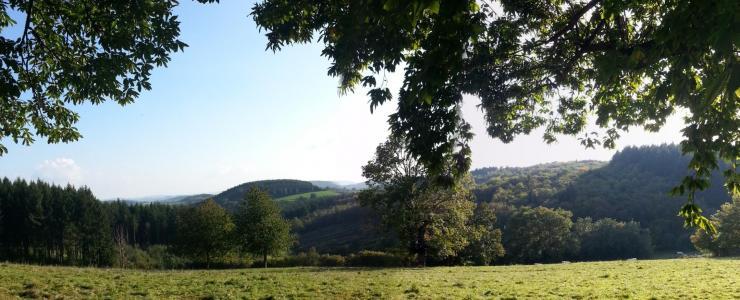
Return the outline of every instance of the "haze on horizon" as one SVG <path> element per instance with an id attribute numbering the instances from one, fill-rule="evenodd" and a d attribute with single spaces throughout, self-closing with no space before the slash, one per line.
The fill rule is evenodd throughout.
<path id="1" fill-rule="evenodd" d="M 42 140 L 28 148 L 8 142 L 9 153 L 0 158 L 0 176 L 12 178 L 41 179 L 60 184 L 87 185 L 101 199 L 219 192 L 246 181 L 283 178 L 311 180 L 363 181 L 360 167 L 371 158 L 375 148 L 388 134 L 387 115 L 394 110 L 393 103 L 387 104 L 373 114 L 369 113 L 368 99 L 363 90 L 344 96 L 338 95 L 337 80 L 326 75 L 329 62 L 321 56 L 318 45 L 287 47 L 275 54 L 264 50 L 266 41 L 247 14 L 252 4 L 228 2 L 206 6 L 184 1 L 176 11 L 182 22 L 182 40 L 189 44 L 184 53 L 176 53 L 168 67 L 155 70 L 152 82 L 153 90 L 142 94 L 135 104 L 124 107 L 111 103 L 95 106 L 81 106 L 76 110 L 80 115 L 79 128 L 84 137 L 80 141 L 68 144 L 45 144 Z M 487 136 L 482 115 L 476 106 L 478 99 L 467 97 L 462 110 L 477 134 L 472 143 L 473 168 L 493 166 L 525 166 L 556 161 L 589 160 L 608 160 L 616 150 L 584 149 L 574 137 L 561 137 L 557 144 L 547 145 L 542 141 L 541 132 L 519 137 L 512 144 L 504 144 Z M 618 149 L 631 145 L 675 143 L 681 140 L 682 120 L 675 115 L 659 133 L 652 133 L 636 130 L 625 135 L 618 141 Z M 400 77 L 389 74 L 390 90 L 397 91 Z"/>

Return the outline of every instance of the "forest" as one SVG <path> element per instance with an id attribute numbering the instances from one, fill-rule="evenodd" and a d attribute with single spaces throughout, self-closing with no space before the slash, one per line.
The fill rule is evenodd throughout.
<path id="1" fill-rule="evenodd" d="M 58 186 L 39 181 L 11 180 L 5 177 L 0 183 L 0 260 L 41 264 L 146 268 L 231 267 L 269 264 L 273 266 L 312 265 L 398 266 L 421 264 L 418 237 L 409 234 L 398 217 L 390 221 L 377 206 L 379 202 L 367 203 L 372 187 L 362 192 L 342 190 L 321 194 L 322 189 L 308 182 L 295 180 L 275 180 L 250 182 L 230 189 L 206 201 L 193 204 L 154 203 L 140 204 L 123 201 L 98 201 L 87 187 Z M 521 168 L 484 168 L 471 171 L 471 186 L 456 192 L 433 192 L 425 202 L 446 201 L 445 207 L 455 215 L 463 214 L 468 217 L 459 220 L 440 217 L 446 228 L 459 228 L 459 232 L 440 234 L 432 226 L 426 234 L 423 265 L 477 265 L 648 258 L 662 254 L 696 250 L 721 256 L 738 254 L 740 237 L 731 235 L 737 224 L 730 222 L 740 211 L 723 189 L 721 176 L 714 176 L 711 188 L 697 195 L 697 201 L 706 209 L 720 229 L 722 239 L 717 240 L 683 226 L 683 220 L 674 214 L 682 202 L 668 195 L 671 185 L 684 175 L 688 161 L 675 145 L 627 147 L 608 162 L 586 161 L 547 164 Z M 277 198 L 313 192 L 286 202 Z M 446 216 L 449 211 L 437 212 L 436 216 Z"/>

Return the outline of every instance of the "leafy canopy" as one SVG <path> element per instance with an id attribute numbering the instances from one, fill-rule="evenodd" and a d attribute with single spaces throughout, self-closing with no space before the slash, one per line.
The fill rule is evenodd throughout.
<path id="1" fill-rule="evenodd" d="M 69 107 L 85 103 L 98 104 L 108 100 L 114 101 L 122 105 L 132 103 L 142 91 L 152 89 L 149 80 L 152 70 L 156 67 L 167 66 L 172 52 L 183 50 L 186 44 L 179 40 L 179 21 L 172 11 L 178 3 L 174 1 L 119 1 L 113 0 L 71 1 L 8 0 L 0 2 L 0 118 L 0 139 L 10 138 L 14 143 L 29 145 L 37 138 L 46 138 L 49 143 L 77 141 L 81 136 L 75 125 L 80 116 Z M 0 156 L 8 149 L 0 142 Z M 21 30 L 15 37 L 13 27 Z M 203 4 L 215 0 L 197 0 Z"/>
<path id="2" fill-rule="evenodd" d="M 518 134 L 528 134 L 538 128 L 544 128 L 544 141 L 554 142 L 558 134 L 577 135 L 586 147 L 602 146 L 612 148 L 622 132 L 636 126 L 657 132 L 673 112 L 686 113 L 682 151 L 694 155 L 689 166 L 691 173 L 674 189 L 674 193 L 687 195 L 688 202 L 680 211 L 687 224 L 713 229 L 693 199 L 694 192 L 706 188 L 711 170 L 718 168 L 718 157 L 732 163 L 725 172 L 727 188 L 734 194 L 740 193 L 740 176 L 736 172 L 740 148 L 740 87 L 738 44 L 740 37 L 740 2 L 733 0 L 702 1 L 652 0 L 613 1 L 605 0 L 456 1 L 430 0 L 366 0 L 360 1 L 266 0 L 254 5 L 253 18 L 270 39 L 266 47 L 275 51 L 287 45 L 312 42 L 317 38 L 325 46 L 322 54 L 331 60 L 330 75 L 339 77 L 341 91 L 350 91 L 360 85 L 369 87 L 370 111 L 395 97 L 384 81 L 384 73 L 404 69 L 403 87 L 396 93 L 397 109 L 389 120 L 393 134 L 405 134 L 409 151 L 434 173 L 444 172 L 444 157 L 453 154 L 459 159 L 452 175 L 461 176 L 468 170 L 470 127 L 464 120 L 459 108 L 464 94 L 478 97 L 488 125 L 488 135 L 510 143 Z M 597 132 L 588 132 L 590 117 L 602 129 Z"/>

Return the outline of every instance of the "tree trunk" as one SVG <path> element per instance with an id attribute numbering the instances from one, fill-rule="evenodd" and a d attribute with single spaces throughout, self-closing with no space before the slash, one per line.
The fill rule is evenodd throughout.
<path id="1" fill-rule="evenodd" d="M 206 269 L 210 269 L 210 254 L 207 253 L 206 256 Z"/>
<path id="2" fill-rule="evenodd" d="M 427 252 L 426 235 L 426 230 L 427 224 L 422 224 L 419 228 L 417 234 L 417 256 L 418 254 L 417 264 L 423 266 L 421 267 L 426 267 Z"/>
<path id="3" fill-rule="evenodd" d="M 267 268 L 268 267 L 267 258 L 267 251 L 263 251 L 263 262 L 264 268 Z"/>

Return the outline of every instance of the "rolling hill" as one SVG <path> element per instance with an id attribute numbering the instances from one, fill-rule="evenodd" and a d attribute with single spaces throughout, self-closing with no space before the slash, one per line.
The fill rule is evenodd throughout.
<path id="1" fill-rule="evenodd" d="M 232 211 L 237 208 L 238 204 L 250 188 L 254 187 L 258 187 L 268 192 L 273 199 L 277 199 L 293 195 L 307 193 L 323 191 L 320 187 L 316 186 L 310 182 L 298 180 L 283 179 L 277 180 L 267 180 L 248 182 L 238 185 L 216 195 L 213 198 L 216 202 L 225 208 Z"/>

